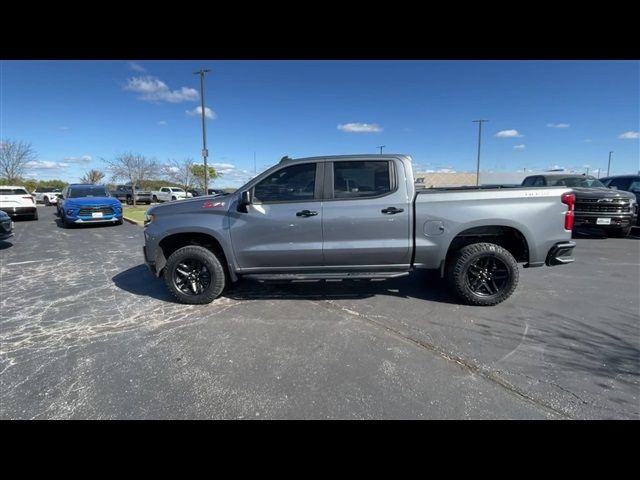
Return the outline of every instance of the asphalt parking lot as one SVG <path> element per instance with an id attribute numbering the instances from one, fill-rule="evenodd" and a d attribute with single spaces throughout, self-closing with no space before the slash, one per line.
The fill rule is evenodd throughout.
<path id="1" fill-rule="evenodd" d="M 395 418 L 442 419 L 640 419 L 640 232 L 625 239 L 603 239 L 596 235 L 577 237 L 576 262 L 570 266 L 521 270 L 520 285 L 512 298 L 494 308 L 460 306 L 437 278 L 423 274 L 377 283 L 266 285 L 242 280 L 208 306 L 186 306 L 173 302 L 162 282 L 148 273 L 142 261 L 143 228 L 131 224 L 62 229 L 52 207 L 39 207 L 40 221 L 16 221 L 14 238 L 0 244 L 0 418 L 55 419 L 80 418 L 310 419 Z"/>

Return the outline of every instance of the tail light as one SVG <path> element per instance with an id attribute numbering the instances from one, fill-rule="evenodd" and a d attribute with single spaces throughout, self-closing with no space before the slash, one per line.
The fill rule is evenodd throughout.
<path id="1" fill-rule="evenodd" d="M 26 199 L 28 199 L 32 201 L 33 202 L 34 200 L 32 196 L 24 196 L 21 198 Z"/>
<path id="2" fill-rule="evenodd" d="M 567 205 L 568 207 L 567 211 L 565 215 L 564 228 L 569 231 L 573 229 L 574 221 L 574 211 L 576 198 L 574 193 L 564 193 L 561 197 L 562 203 Z"/>

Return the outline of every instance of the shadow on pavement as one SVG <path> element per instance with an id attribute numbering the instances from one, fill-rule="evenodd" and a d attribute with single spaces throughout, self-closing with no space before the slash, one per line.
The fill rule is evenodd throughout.
<path id="1" fill-rule="evenodd" d="M 414 298 L 442 303 L 459 305 L 460 303 L 437 273 L 429 272 L 415 272 L 406 277 L 377 282 L 359 281 L 353 280 L 338 282 L 280 283 L 262 283 L 251 280 L 241 280 L 228 286 L 221 296 L 236 300 L 264 300 L 273 299 L 296 300 L 330 300 L 370 298 L 379 295 L 385 295 L 403 298 Z M 144 265 L 138 265 L 111 278 L 116 286 L 135 295 L 145 296 L 175 303 L 173 296 L 168 292 L 162 280 L 154 278 Z"/>
<path id="2" fill-rule="evenodd" d="M 0 240 L 0 250 L 8 249 L 9 248 L 13 246 L 14 245 L 10 242 L 5 240 Z"/>

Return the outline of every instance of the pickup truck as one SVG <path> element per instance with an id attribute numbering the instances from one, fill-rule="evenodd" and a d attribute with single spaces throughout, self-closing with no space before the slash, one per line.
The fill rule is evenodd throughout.
<path id="1" fill-rule="evenodd" d="M 132 205 L 134 202 L 134 198 L 136 204 L 140 204 L 144 203 L 148 205 L 151 203 L 152 195 L 151 191 L 145 191 L 141 188 L 137 186 L 134 188 L 129 185 L 116 185 L 116 189 L 109 192 L 112 197 L 116 198 L 122 202 L 126 202 L 127 205 Z"/>
<path id="2" fill-rule="evenodd" d="M 350 155 L 292 159 L 286 158 L 250 181 L 234 193 L 215 197 L 201 197 L 151 208 L 146 212 L 143 251 L 146 265 L 155 276 L 163 276 L 167 288 L 179 302 L 190 304 L 209 303 L 220 295 L 228 282 L 244 277 L 262 281 L 359 280 L 387 279 L 407 275 L 415 269 L 435 269 L 446 279 L 461 300 L 472 305 L 495 305 L 507 299 L 516 288 L 519 277 L 518 263 L 531 267 L 563 265 L 572 262 L 575 244 L 571 239 L 575 195 L 568 187 L 488 189 L 473 187 L 415 190 L 410 156 L 404 155 Z"/>
<path id="3" fill-rule="evenodd" d="M 534 187 L 562 186 L 571 188 L 576 196 L 574 229 L 580 229 L 584 227 L 596 227 L 604 230 L 609 236 L 620 237 L 626 237 L 636 223 L 638 215 L 638 204 L 635 194 L 628 192 L 609 188 L 599 180 L 594 177 L 581 174 L 557 173 L 553 174 L 546 174 L 530 175 L 523 180 L 522 186 Z"/>
<path id="4" fill-rule="evenodd" d="M 161 187 L 160 190 L 154 191 L 151 192 L 153 202 L 163 202 L 176 200 L 180 199 L 191 198 L 192 194 L 185 192 L 185 190 L 181 188 L 173 187 Z"/>

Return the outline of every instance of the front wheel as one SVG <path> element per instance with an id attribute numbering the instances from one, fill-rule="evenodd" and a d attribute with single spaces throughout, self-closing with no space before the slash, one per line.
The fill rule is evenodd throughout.
<path id="1" fill-rule="evenodd" d="M 172 196 L 171 199 L 173 201 L 175 201 L 177 198 L 174 196 Z"/>
<path id="2" fill-rule="evenodd" d="M 50 201 L 48 197 L 44 197 L 44 204 L 45 206 L 49 206 L 51 205 Z"/>
<path id="3" fill-rule="evenodd" d="M 479 306 L 491 306 L 502 302 L 511 296 L 518 284 L 519 274 L 517 262 L 507 250 L 495 244 L 489 243 L 475 243 L 462 248 L 454 254 L 449 264 L 448 273 L 448 279 L 457 296 L 466 303 Z"/>
<path id="4" fill-rule="evenodd" d="M 211 302 L 219 296 L 223 290 L 226 282 L 224 269 L 216 254 L 201 246 L 186 246 L 175 251 L 168 259 L 164 272 L 164 281 L 169 290 L 180 303 L 191 304 L 206 304 Z"/>
<path id="5" fill-rule="evenodd" d="M 156 195 L 155 196 L 154 194 L 152 199 L 154 203 L 158 203 L 158 199 Z"/>
<path id="6" fill-rule="evenodd" d="M 628 226 L 628 227 L 621 228 L 609 231 L 608 236 L 616 238 L 624 238 L 628 236 L 631 231 L 632 226 Z"/>
<path id="7" fill-rule="evenodd" d="M 133 205 L 133 201 L 132 197 L 128 196 L 126 198 L 126 204 L 129 205 Z"/>

